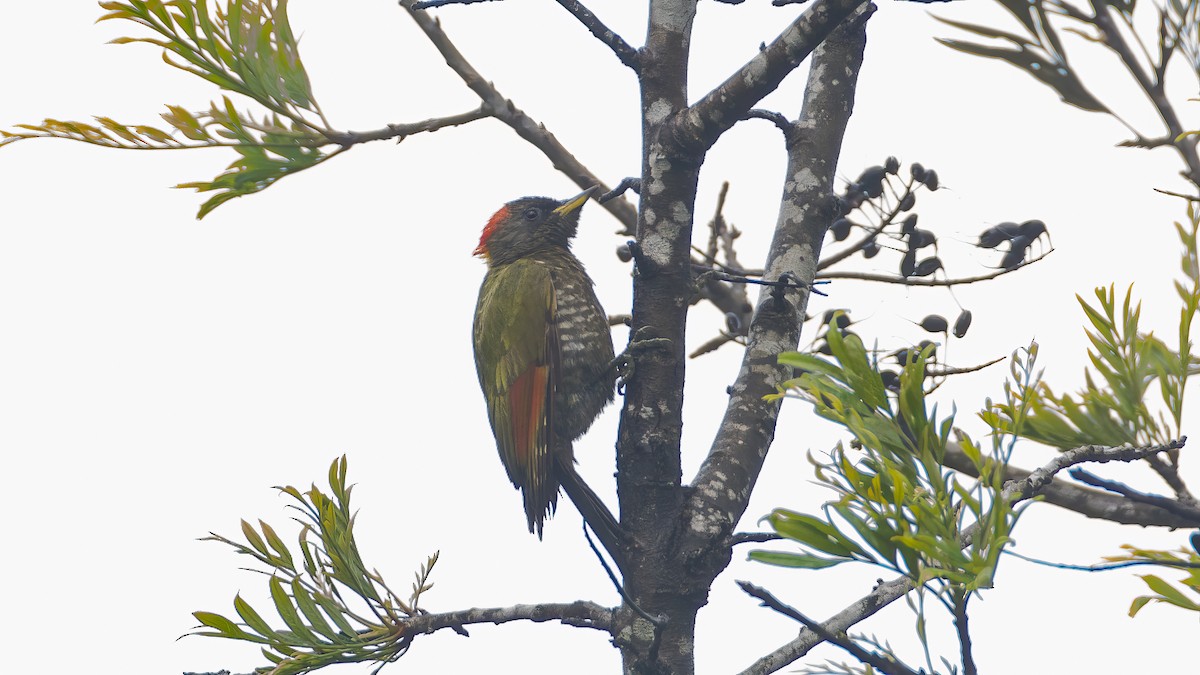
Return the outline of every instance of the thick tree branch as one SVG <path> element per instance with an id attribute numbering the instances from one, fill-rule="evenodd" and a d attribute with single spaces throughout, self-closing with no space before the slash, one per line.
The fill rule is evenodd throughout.
<path id="1" fill-rule="evenodd" d="M 632 47 L 619 35 L 610 29 L 601 21 L 590 10 L 577 0 L 557 0 L 560 5 L 574 16 L 582 24 L 601 42 L 608 46 L 622 63 L 637 73 L 640 67 L 638 51 Z"/>
<path id="2" fill-rule="evenodd" d="M 1001 494 L 1002 498 L 1014 503 L 1030 498 L 1050 488 L 1054 483 L 1055 474 L 1074 465 L 1087 462 L 1134 461 L 1182 446 L 1186 439 L 1182 438 L 1166 445 L 1137 447 L 1125 446 L 1114 448 L 1099 446 L 1086 446 L 1063 452 L 1049 463 L 1018 480 L 1008 481 Z M 871 593 L 856 601 L 820 625 L 828 632 L 841 634 L 913 589 L 912 581 L 907 577 L 899 577 L 877 586 Z M 794 639 L 773 652 L 765 656 L 743 671 L 740 675 L 764 675 L 778 671 L 805 655 L 823 640 L 817 633 L 806 628 Z M 966 546 L 975 535 L 979 526 L 973 525 L 963 530 L 959 537 L 960 544 Z"/>
<path id="3" fill-rule="evenodd" d="M 748 344 L 737 379 L 731 389 L 728 408 L 708 456 L 693 482 L 694 489 L 687 504 L 679 548 L 690 558 L 730 555 L 726 541 L 743 513 L 774 436 L 780 403 L 762 399 L 792 375 L 789 368 L 778 365 L 778 354 L 797 347 L 810 291 L 787 292 L 784 303 L 779 303 L 766 288 L 760 294 L 748 334 Z M 824 236 L 838 209 L 832 186 L 843 135 L 853 108 L 854 93 L 866 42 L 866 21 L 872 10 L 868 8 L 834 32 L 814 54 L 802 112 L 788 149 L 788 165 L 778 221 L 763 276 L 772 281 L 789 272 L 806 285 L 814 279 Z"/>
<path id="4" fill-rule="evenodd" d="M 805 628 L 814 632 L 824 641 L 839 646 L 861 662 L 886 675 L 920 675 L 903 664 L 886 658 L 874 652 L 869 652 L 861 647 L 845 633 L 833 633 L 826 630 L 818 623 L 813 621 L 794 608 L 782 602 L 767 590 L 744 581 L 737 581 L 738 585 L 748 594 L 760 600 L 761 604 L 801 623 Z"/>
<path id="5" fill-rule="evenodd" d="M 695 615 L 707 596 L 707 588 L 683 573 L 668 536 L 663 536 L 663 525 L 676 522 L 682 500 L 680 442 L 681 437 L 687 300 L 691 295 L 690 247 L 696 190 L 703 154 L 683 149 L 665 129 L 665 121 L 687 106 L 686 78 L 696 0 L 650 0 L 648 29 L 639 72 L 643 145 L 636 247 L 631 247 L 635 264 L 631 334 L 670 339 L 670 347 L 643 353 L 637 359 L 635 375 L 627 384 L 617 441 L 617 484 L 623 527 L 632 537 L 626 590 L 646 612 L 669 619 L 661 626 L 653 625 L 624 605 L 617 614 L 615 630 L 625 672 L 665 672 L 682 675 L 692 673 Z"/>
<path id="6" fill-rule="evenodd" d="M 787 75 L 791 73 L 847 17 L 862 5 L 867 4 L 867 0 L 817 0 L 782 33 L 735 73 L 689 108 L 678 122 L 677 135 L 704 148 L 710 147 L 722 133 L 747 116 L 748 112 L 764 97 L 775 90 Z"/>
<path id="7" fill-rule="evenodd" d="M 611 630 L 613 610 L 588 601 L 577 601 L 570 603 L 527 604 L 493 608 L 474 608 L 450 612 L 420 615 L 405 622 L 405 632 L 409 634 L 428 634 L 447 628 L 459 631 L 466 625 L 483 623 L 500 624 L 513 621 L 526 620 L 535 622 L 558 621 L 567 625 L 594 629 L 606 632 Z"/>
<path id="8" fill-rule="evenodd" d="M 1062 479 L 1054 478 L 1040 487 L 1040 493 L 1045 502 L 1079 513 L 1087 517 L 1146 527 L 1193 528 L 1200 527 L 1200 512 L 1187 516 L 1155 505 L 1134 501 L 1117 494 L 1074 485 Z M 974 464 L 958 446 L 952 443 L 946 448 L 943 463 L 948 467 L 972 477 L 978 477 L 978 472 Z M 1029 477 L 1031 472 L 1011 465 L 1006 468 L 1005 479 L 1019 481 Z"/>
<path id="9" fill-rule="evenodd" d="M 412 8 L 413 0 L 401 0 L 400 4 L 408 13 L 443 57 L 448 65 L 481 100 L 492 116 L 504 123 L 550 159 L 556 169 L 565 175 L 583 190 L 598 185 L 602 192 L 609 192 L 609 187 L 569 152 L 544 125 L 537 123 L 505 97 L 472 66 L 458 50 L 440 26 L 440 22 L 426 12 Z M 623 225 L 625 233 L 633 234 L 637 218 L 636 209 L 624 198 L 607 201 L 601 205 Z"/>

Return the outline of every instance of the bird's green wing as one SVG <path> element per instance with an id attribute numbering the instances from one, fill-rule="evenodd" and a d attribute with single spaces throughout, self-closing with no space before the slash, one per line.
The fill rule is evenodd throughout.
<path id="1" fill-rule="evenodd" d="M 559 483 L 554 475 L 552 451 L 552 410 L 558 358 L 558 339 L 555 326 L 555 295 L 549 270 L 537 261 L 521 260 L 489 271 L 481 288 L 473 330 L 476 365 L 498 449 L 511 481 L 522 491 L 530 530 L 540 533 L 543 517 L 554 509 Z"/>

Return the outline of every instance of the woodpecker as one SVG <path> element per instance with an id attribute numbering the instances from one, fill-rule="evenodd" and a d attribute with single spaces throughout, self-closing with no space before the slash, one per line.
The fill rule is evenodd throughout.
<path id="1" fill-rule="evenodd" d="M 512 484 L 521 492 L 529 530 L 541 539 L 544 520 L 555 511 L 560 484 L 592 528 L 618 538 L 620 530 L 611 514 L 575 471 L 572 442 L 582 436 L 607 404 L 613 400 L 616 372 L 609 323 L 584 267 L 568 247 L 577 230 L 581 207 L 595 191 L 594 187 L 561 202 L 545 197 L 524 197 L 505 204 L 487 221 L 474 254 L 485 259 L 488 268 L 480 289 L 473 326 L 473 344 L 478 375 L 500 457 Z"/>

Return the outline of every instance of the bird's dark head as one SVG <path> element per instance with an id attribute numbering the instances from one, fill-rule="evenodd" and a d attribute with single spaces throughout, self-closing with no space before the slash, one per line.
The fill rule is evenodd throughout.
<path id="1" fill-rule="evenodd" d="M 576 233 L 581 207 L 598 188 L 592 187 L 571 198 L 559 201 L 544 197 L 526 197 L 509 202 L 494 214 L 484 228 L 478 245 L 473 253 L 486 259 L 490 265 L 505 264 L 549 248 L 568 248 L 570 240 Z"/>

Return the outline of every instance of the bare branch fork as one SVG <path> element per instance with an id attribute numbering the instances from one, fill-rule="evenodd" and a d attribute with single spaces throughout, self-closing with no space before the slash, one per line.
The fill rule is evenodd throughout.
<path id="1" fill-rule="evenodd" d="M 794 608 L 782 602 L 767 590 L 745 581 L 737 581 L 738 586 L 749 595 L 760 600 L 762 606 L 769 608 L 801 623 L 805 628 L 814 632 L 824 641 L 841 647 L 861 662 L 886 675 L 919 675 L 917 672 L 900 663 L 888 659 L 876 653 L 866 651 L 844 633 L 836 634 L 829 631 Z"/>
<path id="2" fill-rule="evenodd" d="M 1016 503 L 1037 496 L 1053 483 L 1055 475 L 1065 469 L 1086 462 L 1134 461 L 1183 447 L 1187 438 L 1181 438 L 1163 445 L 1106 447 L 1102 446 L 1085 446 L 1064 452 L 1043 466 L 1020 479 L 1007 481 L 1000 498 Z M 856 601 L 820 625 L 828 633 L 842 633 L 906 594 L 915 587 L 909 577 L 899 577 L 875 587 L 872 592 Z M 764 675 L 778 671 L 802 657 L 825 639 L 806 627 L 796 638 L 755 662 L 739 675 Z M 974 537 L 978 527 L 973 525 L 960 532 L 959 541 L 964 547 Z"/>

